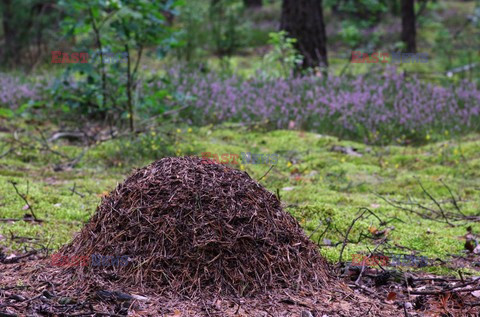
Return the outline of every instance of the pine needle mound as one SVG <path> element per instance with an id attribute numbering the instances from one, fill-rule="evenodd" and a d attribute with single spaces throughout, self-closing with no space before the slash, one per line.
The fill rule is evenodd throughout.
<path id="1" fill-rule="evenodd" d="M 64 246 L 59 252 L 65 255 L 80 255 L 97 254 L 117 256 L 128 255 L 130 260 L 126 266 L 95 267 L 91 265 L 83 267 L 71 267 L 64 270 L 83 277 L 77 281 L 85 283 L 85 278 L 94 277 L 151 288 L 160 294 L 170 292 L 189 295 L 210 293 L 243 296 L 281 288 L 318 290 L 326 286 L 330 278 L 327 272 L 327 264 L 319 254 L 316 247 L 306 236 L 296 220 L 283 210 L 276 196 L 249 177 L 247 173 L 218 164 L 202 164 L 201 158 L 185 157 L 180 158 L 164 158 L 136 171 L 106 197 L 102 201 L 93 217 L 69 245 Z"/>

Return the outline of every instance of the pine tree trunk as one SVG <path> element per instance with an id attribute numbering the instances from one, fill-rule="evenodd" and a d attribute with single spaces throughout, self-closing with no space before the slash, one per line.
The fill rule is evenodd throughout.
<path id="1" fill-rule="evenodd" d="M 401 37 L 402 41 L 406 44 L 406 52 L 412 53 L 416 53 L 416 32 L 415 17 L 414 4 L 414 0 L 402 0 L 402 32 Z"/>
<path id="2" fill-rule="evenodd" d="M 288 32 L 288 36 L 297 39 L 296 47 L 303 56 L 303 61 L 302 68 L 322 66 L 328 66 L 326 43 L 327 40 L 326 35 L 323 15 L 322 0 L 283 0 L 281 22 L 281 29 Z"/>
<path id="3" fill-rule="evenodd" d="M 13 16 L 14 5 L 11 0 L 3 0 L 1 10 L 3 7 L 3 27 L 5 39 L 5 45 L 3 55 L 3 63 L 13 65 L 19 64 L 20 49 L 19 40 L 17 34 L 17 30 L 14 25 Z"/>

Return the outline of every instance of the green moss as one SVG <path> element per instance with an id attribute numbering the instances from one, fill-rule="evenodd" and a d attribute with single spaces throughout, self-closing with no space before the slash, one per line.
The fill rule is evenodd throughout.
<path id="1" fill-rule="evenodd" d="M 342 259 L 351 260 L 351 254 L 373 250 L 379 239 L 373 239 L 370 231 L 388 229 L 386 244 L 389 252 L 406 253 L 401 247 L 415 250 L 426 257 L 446 259 L 452 254 L 460 254 L 463 250 L 466 227 L 471 224 L 475 233 L 480 231 L 479 223 L 455 223 L 457 227 L 451 227 L 445 223 L 429 220 L 395 208 L 383 201 L 377 194 L 401 201 L 414 200 L 430 207 L 434 205 L 423 192 L 416 179 L 439 201 L 449 202 L 450 194 L 440 181 L 444 180 L 461 200 L 460 205 L 464 214 L 477 215 L 480 206 L 478 202 L 480 153 L 480 137 L 476 135 L 415 147 L 373 147 L 316 134 L 293 131 L 277 131 L 265 132 L 226 125 L 220 128 L 204 127 L 191 131 L 186 127 L 174 132 L 167 145 L 172 153 L 201 155 L 202 152 L 223 153 L 235 153 L 248 152 L 269 154 L 276 153 L 280 156 L 278 163 L 260 182 L 270 190 L 280 194 L 282 202 L 315 242 L 332 244 L 321 248 L 322 254 L 330 261 L 337 261 L 345 233 L 362 207 L 370 208 L 377 216 L 389 224 L 382 224 L 373 216 L 358 221 L 350 232 L 348 243 Z M 17 182 L 20 192 L 26 193 L 28 180 L 28 199 L 38 217 L 46 221 L 39 225 L 24 222 L 0 223 L 0 233 L 6 238 L 12 234 L 39 238 L 41 242 L 57 248 L 70 240 L 94 212 L 101 198 L 126 177 L 131 169 L 169 154 L 164 151 L 150 151 L 147 157 L 137 156 L 143 144 L 152 145 L 152 138 L 138 138 L 125 141 L 124 139 L 108 141 L 91 148 L 75 169 L 55 173 L 51 167 L 59 160 L 47 153 L 45 158 L 35 152 L 35 158 L 24 159 L 22 151 L 0 159 L 0 214 L 5 218 L 21 218 L 29 211 L 23 209 L 25 203 L 16 195 L 10 180 Z M 259 179 L 267 172 L 270 165 L 235 165 L 234 167 L 246 170 L 252 178 Z M 362 156 L 358 157 L 332 151 L 332 145 L 356 148 Z M 82 148 L 59 143 L 58 150 L 75 156 Z M 4 238 L 0 243 L 12 249 L 20 249 L 26 244 Z M 426 267 L 425 271 L 440 273 L 452 272 L 448 267 Z M 445 203 L 442 208 L 450 212 L 455 212 L 453 204 Z M 84 198 L 71 192 L 73 185 Z M 153 143 L 159 142 L 155 135 Z"/>

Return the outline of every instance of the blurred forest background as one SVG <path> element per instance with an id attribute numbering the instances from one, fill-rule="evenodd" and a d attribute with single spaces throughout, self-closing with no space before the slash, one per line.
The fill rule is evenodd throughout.
<path id="1" fill-rule="evenodd" d="M 225 121 L 247 124 L 258 123 L 268 129 L 298 128 L 371 143 L 422 143 L 426 137 L 436 139 L 448 133 L 458 134 L 478 129 L 479 70 L 480 38 L 479 34 L 480 6 L 478 1 L 329 0 L 319 1 L 199 0 L 181 1 L 50 1 L 5 0 L 1 2 L 2 17 L 0 56 L 3 72 L 1 76 L 0 115 L 5 118 L 27 118 L 40 121 L 46 119 L 57 124 L 80 126 L 94 122 L 109 126 L 111 135 L 127 129 L 139 132 L 150 122 L 160 123 L 164 121 L 198 125 L 214 124 Z M 350 63 L 353 51 L 368 53 L 420 52 L 428 55 L 428 63 Z M 64 63 L 52 63 L 54 51 L 89 53 L 89 63 L 69 63 L 68 55 Z"/>

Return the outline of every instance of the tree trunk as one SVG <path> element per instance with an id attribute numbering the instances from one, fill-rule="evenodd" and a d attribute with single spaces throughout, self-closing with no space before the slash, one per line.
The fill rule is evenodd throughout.
<path id="1" fill-rule="evenodd" d="M 283 0 L 281 22 L 281 29 L 286 31 L 290 37 L 297 38 L 296 47 L 303 56 L 303 61 L 302 68 L 322 66 L 328 66 L 326 43 L 327 40 L 326 35 L 323 15 L 322 0 Z"/>
<path id="2" fill-rule="evenodd" d="M 125 44 L 125 50 L 127 58 L 127 84 L 126 88 L 127 92 L 127 109 L 129 117 L 129 121 L 130 131 L 134 132 L 133 108 L 132 93 L 132 82 L 131 61 L 131 57 L 129 52 L 129 48 L 128 44 Z"/>
<path id="3" fill-rule="evenodd" d="M 262 0 L 244 0 L 245 7 L 250 8 L 257 8 L 262 7 Z"/>
<path id="4" fill-rule="evenodd" d="M 406 44 L 406 52 L 412 53 L 416 53 L 416 32 L 415 17 L 414 4 L 414 0 L 402 0 L 402 32 L 401 37 L 402 41 Z"/>
<path id="5" fill-rule="evenodd" d="M 11 63 L 15 65 L 19 63 L 20 50 L 19 41 L 17 34 L 17 30 L 14 24 L 13 15 L 14 5 L 11 0 L 2 0 L 3 14 L 3 28 L 5 39 L 5 50 L 3 53 L 3 64 Z"/>

